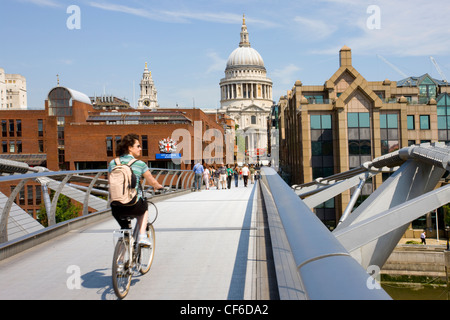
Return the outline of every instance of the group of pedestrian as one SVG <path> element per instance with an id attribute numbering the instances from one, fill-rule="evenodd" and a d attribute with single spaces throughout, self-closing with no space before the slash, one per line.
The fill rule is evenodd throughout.
<path id="1" fill-rule="evenodd" d="M 194 183 L 194 191 L 200 191 L 202 186 L 202 179 L 207 190 L 210 190 L 210 188 L 214 187 L 218 190 L 223 189 L 231 189 L 232 181 L 234 177 L 235 187 L 238 187 L 238 183 L 241 177 L 246 188 L 250 179 L 250 184 L 254 184 L 256 178 L 258 173 L 254 165 L 250 165 L 249 168 L 246 163 L 241 167 L 236 164 L 232 165 L 218 164 L 202 164 L 198 162 L 192 167 L 195 174 Z"/>

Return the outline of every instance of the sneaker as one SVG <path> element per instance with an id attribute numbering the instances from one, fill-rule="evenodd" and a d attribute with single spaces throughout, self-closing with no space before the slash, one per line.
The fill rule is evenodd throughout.
<path id="1" fill-rule="evenodd" d="M 139 245 L 143 246 L 150 247 L 151 245 L 150 239 L 148 238 L 146 234 L 141 234 L 143 235 L 139 235 L 138 240 Z"/>

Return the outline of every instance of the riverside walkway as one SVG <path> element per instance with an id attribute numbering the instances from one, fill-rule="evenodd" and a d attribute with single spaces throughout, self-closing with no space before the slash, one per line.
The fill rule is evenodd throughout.
<path id="1" fill-rule="evenodd" d="M 255 210 L 257 205 L 258 193 L 254 183 L 245 188 L 240 180 L 240 186 L 236 188 L 221 190 L 214 188 L 186 194 L 156 203 L 159 214 L 154 226 L 156 231 L 156 246 L 155 259 L 149 273 L 143 276 L 134 277 L 128 299 L 174 299 L 201 300 L 252 299 L 254 294 L 252 287 L 254 282 L 254 252 Z M 73 231 L 6 259 L 0 262 L 0 299 L 58 299 L 111 300 L 116 299 L 112 286 L 111 269 L 113 250 L 113 231 L 118 229 L 118 223 L 111 217 L 81 229 Z"/>

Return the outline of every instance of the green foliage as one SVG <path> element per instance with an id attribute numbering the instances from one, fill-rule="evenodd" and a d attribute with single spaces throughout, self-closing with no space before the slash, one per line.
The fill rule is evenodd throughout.
<path id="1" fill-rule="evenodd" d="M 68 197 L 61 194 L 58 199 L 56 210 L 55 219 L 56 217 L 56 223 L 58 223 L 72 219 L 77 217 L 80 215 L 82 208 L 80 204 L 73 204 Z M 43 202 L 41 205 L 40 211 L 37 216 L 37 220 L 45 227 L 49 226 L 48 225 L 48 220 L 46 210 Z"/>

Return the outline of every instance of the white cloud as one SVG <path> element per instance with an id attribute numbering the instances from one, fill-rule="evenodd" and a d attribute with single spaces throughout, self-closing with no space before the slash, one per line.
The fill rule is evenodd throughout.
<path id="1" fill-rule="evenodd" d="M 293 19 L 297 23 L 302 27 L 301 31 L 311 39 L 317 39 L 319 40 L 328 37 L 336 31 L 336 27 L 332 25 L 326 23 L 320 20 L 315 19 L 311 19 L 298 16 Z"/>
<path id="2" fill-rule="evenodd" d="M 270 73 L 271 77 L 276 78 L 277 80 L 277 84 L 288 85 L 289 85 L 293 84 L 296 80 L 298 73 L 301 69 L 295 65 L 294 64 L 290 64 L 280 69 L 276 69 L 271 72 Z"/>
<path id="3" fill-rule="evenodd" d="M 217 52 L 211 51 L 207 53 L 207 55 L 212 61 L 207 70 L 207 73 L 210 73 L 220 71 L 224 71 L 226 67 L 227 59 L 225 59 L 221 58 Z"/>
<path id="4" fill-rule="evenodd" d="M 202 12 L 183 10 L 185 11 L 157 10 L 150 10 L 143 8 L 135 8 L 124 5 L 113 4 L 102 2 L 89 2 L 90 6 L 104 10 L 111 11 L 120 12 L 158 21 L 178 23 L 188 23 L 194 20 L 228 24 L 238 24 L 242 22 L 242 16 L 243 15 L 225 12 Z M 258 24 L 267 27 L 275 27 L 277 24 L 269 20 L 253 19 L 248 20 L 249 21 L 254 24 Z M 51 1 L 49 0 L 33 0 L 36 1 Z"/>
<path id="5" fill-rule="evenodd" d="M 21 2 L 26 2 L 35 4 L 40 6 L 49 7 L 61 7 L 62 5 L 56 1 L 54 0 L 21 0 Z"/>
<path id="6" fill-rule="evenodd" d="M 380 29 L 369 29 L 366 22 L 373 14 L 366 12 L 370 4 L 347 0 L 345 4 L 345 16 L 329 14 L 326 20 L 328 24 L 338 26 L 330 45 L 326 45 L 310 50 L 314 53 L 335 54 L 337 48 L 347 45 L 359 54 L 369 54 L 384 53 L 397 56 L 414 56 L 447 54 L 450 50 L 450 30 L 447 23 L 450 12 L 450 6 L 447 0 L 435 0 L 431 2 L 425 2 L 417 0 L 403 1 L 388 1 L 384 0 L 374 1 L 380 10 Z M 342 1 L 330 0 L 323 0 L 330 5 L 329 12 L 333 12 L 338 9 L 342 10 Z M 321 24 L 317 23 L 318 33 L 327 36 L 326 31 Z M 311 26 L 315 26 L 313 22 L 309 22 Z"/>

